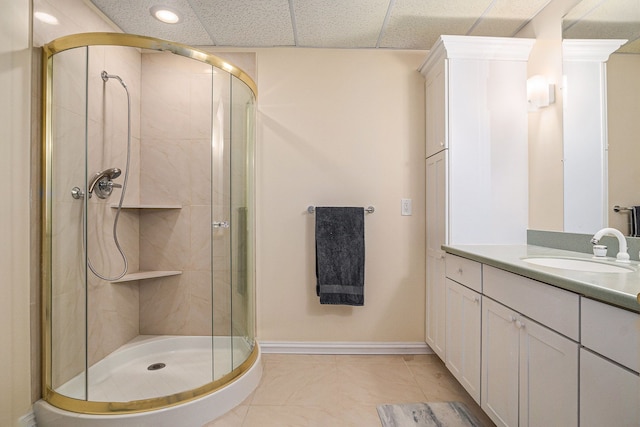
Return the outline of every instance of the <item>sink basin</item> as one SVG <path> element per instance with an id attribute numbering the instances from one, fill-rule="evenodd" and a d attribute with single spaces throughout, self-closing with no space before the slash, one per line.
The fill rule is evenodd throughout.
<path id="1" fill-rule="evenodd" d="M 561 269 L 587 272 L 604 273 L 627 273 L 635 271 L 632 267 L 620 264 L 616 264 L 594 260 L 575 258 L 547 257 L 531 257 L 529 258 L 522 258 L 523 261 L 536 265 Z"/>

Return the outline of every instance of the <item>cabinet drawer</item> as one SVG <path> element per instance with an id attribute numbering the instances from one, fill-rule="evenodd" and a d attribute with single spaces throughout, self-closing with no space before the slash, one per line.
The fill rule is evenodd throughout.
<path id="1" fill-rule="evenodd" d="M 581 343 L 586 347 L 637 372 L 640 372 L 640 314 L 622 309 L 599 302 L 585 298 L 581 298 Z"/>
<path id="2" fill-rule="evenodd" d="M 579 309 L 580 297 L 576 294 L 564 290 L 486 265 L 483 268 L 483 293 L 488 296 L 538 322 L 543 324 L 576 341 L 579 341 Z"/>
<path id="3" fill-rule="evenodd" d="M 465 258 L 450 254 L 446 254 L 446 276 L 451 279 L 472 289 L 478 292 L 482 292 L 482 264 Z"/>

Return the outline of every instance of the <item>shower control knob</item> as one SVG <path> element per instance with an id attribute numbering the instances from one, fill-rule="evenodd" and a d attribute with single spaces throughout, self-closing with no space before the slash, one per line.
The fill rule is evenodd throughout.
<path id="1" fill-rule="evenodd" d="M 212 224 L 213 228 L 229 228 L 229 226 L 230 226 L 228 221 L 224 221 L 220 222 L 213 222 Z"/>
<path id="2" fill-rule="evenodd" d="M 84 192 L 78 187 L 74 187 L 73 189 L 72 187 L 71 193 L 72 197 L 77 200 L 78 199 L 80 199 L 84 198 Z"/>

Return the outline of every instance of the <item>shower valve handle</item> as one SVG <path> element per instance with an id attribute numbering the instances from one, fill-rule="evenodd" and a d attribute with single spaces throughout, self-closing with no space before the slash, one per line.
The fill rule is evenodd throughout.
<path id="1" fill-rule="evenodd" d="M 115 183 L 112 181 L 102 181 L 98 183 L 98 187 L 99 187 L 104 190 L 106 190 L 116 188 L 122 188 L 122 185 L 120 184 Z"/>

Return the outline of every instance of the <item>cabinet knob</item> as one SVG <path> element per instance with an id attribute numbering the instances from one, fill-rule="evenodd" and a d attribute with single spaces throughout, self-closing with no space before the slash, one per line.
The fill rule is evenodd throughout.
<path id="1" fill-rule="evenodd" d="M 515 323 L 516 327 L 519 329 L 523 329 L 525 328 L 525 324 L 519 320 L 518 319 Z"/>
<path id="2" fill-rule="evenodd" d="M 474 296 L 474 301 L 475 303 L 479 303 L 480 301 L 480 299 L 477 295 L 475 298 Z"/>
<path id="3" fill-rule="evenodd" d="M 509 322 L 512 323 L 516 321 L 516 320 L 515 316 L 511 315 L 509 317 Z"/>
<path id="4" fill-rule="evenodd" d="M 442 148 L 444 146 L 444 142 L 442 141 L 439 142 L 439 143 Z"/>

